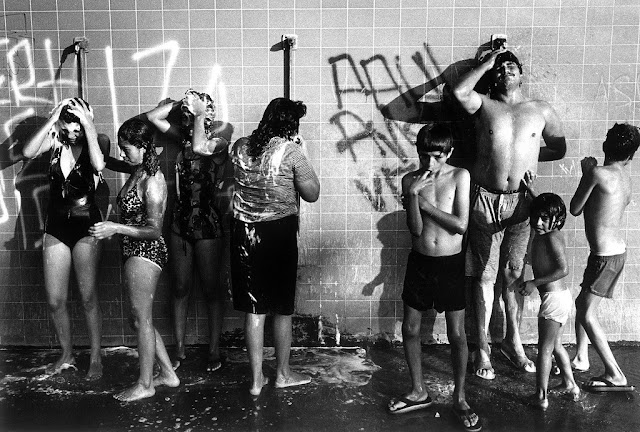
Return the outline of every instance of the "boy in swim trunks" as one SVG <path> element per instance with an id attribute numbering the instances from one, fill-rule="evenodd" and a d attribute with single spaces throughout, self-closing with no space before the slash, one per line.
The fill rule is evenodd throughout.
<path id="1" fill-rule="evenodd" d="M 588 351 L 588 339 L 592 342 L 604 365 L 605 371 L 601 376 L 592 378 L 584 387 L 593 391 L 628 391 L 634 388 L 627 384 L 627 379 L 617 363 L 608 344 L 605 334 L 597 319 L 597 308 L 602 298 L 612 298 L 616 283 L 622 271 L 626 256 L 625 234 L 621 230 L 624 211 L 631 199 L 631 182 L 628 166 L 640 144 L 640 133 L 637 127 L 627 124 L 616 124 L 608 131 L 603 147 L 605 157 L 603 166 L 597 166 L 596 158 L 588 157 L 581 160 L 582 177 L 570 204 L 570 211 L 575 217 L 584 212 L 585 232 L 590 248 L 590 254 L 584 274 L 581 291 L 576 301 L 576 327 L 577 353 L 571 365 L 578 370 L 585 371 L 589 368 Z"/>
<path id="2" fill-rule="evenodd" d="M 538 355 L 536 365 L 536 392 L 532 397 L 533 403 L 545 411 L 548 407 L 548 384 L 553 352 L 562 375 L 562 384 L 555 388 L 559 393 L 571 395 L 574 400 L 578 400 L 580 392 L 572 373 L 569 356 L 562 343 L 563 328 L 570 315 L 573 301 L 570 290 L 559 281 L 568 274 L 564 236 L 560 231 L 566 220 L 566 206 L 558 195 L 551 193 L 543 193 L 534 199 L 530 206 L 530 221 L 534 234 L 531 244 L 531 262 L 534 278 L 520 284 L 520 294 L 528 297 L 537 287 L 541 300 L 541 304 L 538 316 Z"/>
<path id="3" fill-rule="evenodd" d="M 443 125 L 438 124 L 430 128 L 426 126 L 419 131 L 416 144 L 421 168 L 405 175 L 402 181 L 403 199 L 407 213 L 407 224 L 412 237 L 412 251 L 409 255 L 402 297 L 404 304 L 404 319 L 402 327 L 405 354 L 412 381 L 412 391 L 390 401 L 388 411 L 395 414 L 426 408 L 433 403 L 424 385 L 422 376 L 420 331 L 422 312 L 434 308 L 439 312 L 445 312 L 448 339 L 451 345 L 451 356 L 454 375 L 453 412 L 457 420 L 469 431 L 480 431 L 483 423 L 466 402 L 464 388 L 468 351 L 464 326 L 465 308 L 464 258 L 462 239 L 468 225 L 470 176 L 467 170 L 445 164 L 453 152 L 452 141 L 449 129 Z"/>

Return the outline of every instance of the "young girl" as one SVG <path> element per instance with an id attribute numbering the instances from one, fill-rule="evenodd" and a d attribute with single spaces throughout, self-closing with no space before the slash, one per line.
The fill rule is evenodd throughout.
<path id="1" fill-rule="evenodd" d="M 568 274 L 564 237 L 560 230 L 563 226 L 566 218 L 566 206 L 558 195 L 551 193 L 544 193 L 533 199 L 530 208 L 530 222 L 534 232 L 530 254 L 534 278 L 521 284 L 520 293 L 525 296 L 530 295 L 537 287 L 541 298 L 541 304 L 538 316 L 538 326 L 539 336 L 536 369 L 537 390 L 532 397 L 535 404 L 545 411 L 548 407 L 548 383 L 553 353 L 561 372 L 562 384 L 555 389 L 560 393 L 571 395 L 574 401 L 579 398 L 580 390 L 574 379 L 568 354 L 562 343 L 562 330 L 570 315 L 573 303 L 571 292 L 559 281 Z"/>
<path id="2" fill-rule="evenodd" d="M 180 382 L 173 369 L 162 338 L 152 323 L 152 310 L 154 295 L 162 269 L 167 261 L 167 249 L 162 234 L 163 218 L 167 200 L 167 187 L 163 173 L 159 170 L 157 156 L 153 140 L 153 130 L 144 122 L 135 117 L 123 123 L 118 132 L 119 145 L 124 161 L 133 166 L 133 171 L 121 190 L 117 198 L 122 224 L 108 221 L 95 224 L 90 230 L 91 235 L 99 239 L 105 238 L 117 234 L 121 234 L 122 252 L 124 264 L 125 283 L 130 297 L 135 327 L 137 331 L 140 372 L 138 381 L 131 387 L 115 395 L 116 399 L 127 402 L 150 397 L 155 394 L 155 387 L 161 385 L 177 387 Z M 153 377 L 154 358 L 158 361 L 160 371 L 159 376 Z"/>

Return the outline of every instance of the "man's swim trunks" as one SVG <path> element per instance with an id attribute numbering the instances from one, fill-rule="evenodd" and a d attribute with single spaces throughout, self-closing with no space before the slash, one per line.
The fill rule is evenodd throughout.
<path id="1" fill-rule="evenodd" d="M 581 284 L 582 290 L 601 297 L 609 298 L 613 298 L 614 290 L 617 282 L 623 270 L 626 258 L 626 252 L 621 254 L 609 256 L 600 256 L 592 254 L 588 257 L 587 266 L 584 272 L 583 280 Z"/>
<path id="2" fill-rule="evenodd" d="M 530 201 L 525 191 L 511 191 L 503 193 L 488 190 L 473 183 L 471 192 L 469 224 L 467 233 L 468 241 L 466 268 L 466 275 L 484 280 L 495 281 L 500 269 L 522 270 L 524 266 L 524 262 L 530 234 L 529 213 Z"/>
<path id="3" fill-rule="evenodd" d="M 540 294 L 541 302 L 538 317 L 541 318 L 555 321 L 563 325 L 568 321 L 573 305 L 573 299 L 570 290 L 567 289 L 559 291 L 544 292 Z"/>
<path id="4" fill-rule="evenodd" d="M 412 250 L 409 255 L 407 265 L 402 296 L 403 301 L 409 306 L 420 311 L 434 309 L 438 312 L 464 310 L 466 305 L 465 296 L 464 261 L 464 253 L 461 252 L 455 255 L 433 257 L 424 255 Z"/>

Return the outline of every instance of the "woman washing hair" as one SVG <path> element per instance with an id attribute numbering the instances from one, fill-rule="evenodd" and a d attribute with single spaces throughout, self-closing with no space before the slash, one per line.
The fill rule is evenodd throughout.
<path id="1" fill-rule="evenodd" d="M 49 178 L 49 202 L 43 241 L 44 281 L 48 304 L 58 339 L 61 345 L 62 353 L 58 360 L 45 368 L 47 374 L 56 374 L 67 368 L 75 368 L 75 359 L 72 348 L 71 327 L 67 304 L 71 268 L 74 267 L 88 328 L 91 351 L 89 368 L 86 378 L 91 381 L 102 377 L 102 366 L 100 350 L 101 340 L 101 314 L 97 298 L 96 281 L 101 250 L 101 242 L 89 235 L 89 227 L 103 219 L 95 200 L 95 193 L 110 145 L 108 137 L 97 133 L 93 120 L 93 111 L 87 102 L 80 98 L 64 100 L 54 108 L 50 117 L 32 136 L 23 149 L 24 157 L 32 159 L 50 151 Z"/>

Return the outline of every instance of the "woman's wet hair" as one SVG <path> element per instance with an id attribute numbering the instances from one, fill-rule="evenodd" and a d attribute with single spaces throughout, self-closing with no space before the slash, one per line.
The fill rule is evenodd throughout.
<path id="1" fill-rule="evenodd" d="M 119 140 L 125 141 L 139 149 L 145 148 L 142 165 L 147 174 L 151 176 L 156 174 L 159 168 L 158 156 L 155 149 L 154 140 L 154 130 L 147 123 L 136 117 L 127 120 L 121 125 L 118 131 L 118 136 Z"/>
<path id="2" fill-rule="evenodd" d="M 196 96 L 200 99 L 205 102 L 206 106 L 205 110 L 204 123 L 205 133 L 209 139 L 211 138 L 214 132 L 214 128 L 213 123 L 215 119 L 215 105 L 213 99 L 209 94 L 202 92 L 198 92 L 194 90 L 190 89 L 184 94 L 187 95 L 191 94 Z M 190 118 L 190 129 L 192 127 L 194 116 L 183 102 L 182 108 L 182 112 Z"/>
<path id="3" fill-rule="evenodd" d="M 552 223 L 550 228 L 559 230 L 564 226 L 566 219 L 566 207 L 564 202 L 561 197 L 553 193 L 542 193 L 533 199 L 530 205 L 530 216 L 531 220 L 535 220 L 541 216 L 548 216 Z"/>
<path id="4" fill-rule="evenodd" d="M 613 161 L 623 161 L 628 159 L 632 159 L 640 144 L 640 130 L 635 126 L 625 123 L 620 124 L 616 123 L 614 126 L 610 128 L 603 144 L 603 150 L 607 159 Z"/>
<path id="5" fill-rule="evenodd" d="M 80 119 L 74 114 L 70 110 L 71 106 L 67 103 L 62 109 L 59 116 L 60 120 L 68 124 L 71 123 L 80 123 Z M 77 103 L 84 103 L 90 111 L 90 106 L 88 102 L 81 98 L 77 97 L 72 99 Z"/>
<path id="6" fill-rule="evenodd" d="M 440 151 L 448 154 L 451 150 L 453 146 L 453 142 L 450 127 L 442 123 L 436 123 L 436 124 L 422 127 L 418 133 L 416 140 L 416 149 L 418 153 L 421 153 L 435 151 Z"/>
<path id="7" fill-rule="evenodd" d="M 268 105 L 258 126 L 252 133 L 250 137 L 247 152 L 250 157 L 257 157 L 262 153 L 265 147 L 273 137 L 281 137 L 290 140 L 298 133 L 299 125 L 299 121 L 306 113 L 306 107 L 302 101 L 293 101 L 287 98 L 275 98 Z"/>

